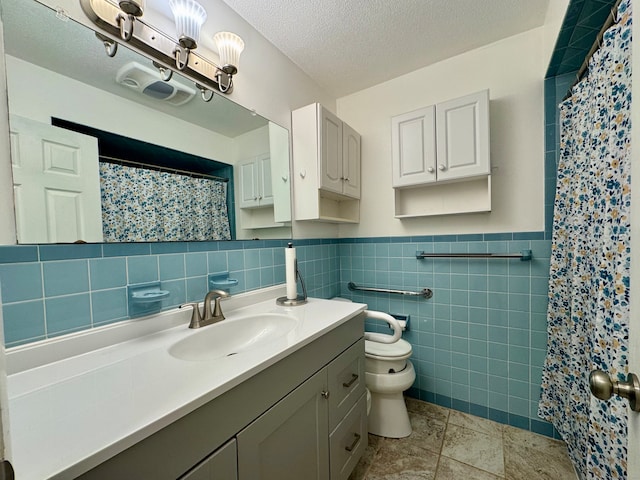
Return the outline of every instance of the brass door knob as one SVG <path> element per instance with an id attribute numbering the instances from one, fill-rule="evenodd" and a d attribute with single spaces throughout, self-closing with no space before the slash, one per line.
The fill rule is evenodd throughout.
<path id="1" fill-rule="evenodd" d="M 608 374 L 600 370 L 593 370 L 589 376 L 589 384 L 591 392 L 595 397 L 604 400 L 608 400 L 615 394 L 628 400 L 631 409 L 636 412 L 640 411 L 640 382 L 637 376 L 632 373 L 628 374 L 626 382 L 615 381 L 610 378 Z"/>

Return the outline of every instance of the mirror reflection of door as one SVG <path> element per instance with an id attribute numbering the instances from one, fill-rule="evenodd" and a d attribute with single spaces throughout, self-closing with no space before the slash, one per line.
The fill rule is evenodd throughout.
<path id="1" fill-rule="evenodd" d="M 102 242 L 103 238 L 98 167 L 98 143 L 96 138 L 17 116 L 11 116 L 10 123 L 17 235 L 19 243 L 51 243 Z"/>

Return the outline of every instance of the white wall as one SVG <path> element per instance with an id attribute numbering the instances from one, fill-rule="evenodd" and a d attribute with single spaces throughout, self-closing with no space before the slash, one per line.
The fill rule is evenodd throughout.
<path id="1" fill-rule="evenodd" d="M 192 154 L 232 164 L 236 161 L 236 148 L 233 140 L 227 137 L 104 91 L 8 55 L 6 55 L 7 81 L 9 93 L 9 113 L 18 115 L 49 124 L 51 117 L 55 117 Z M 154 121 L 148 122 L 151 117 Z"/>
<path id="2" fill-rule="evenodd" d="M 449 59 L 337 100 L 337 115 L 362 134 L 362 194 L 360 223 L 356 225 L 340 225 L 339 237 L 356 237 L 538 231 L 544 229 L 544 155 L 543 80 L 547 65 L 544 31 L 541 27 Z M 488 213 L 424 217 L 400 220 L 394 218 L 394 192 L 391 186 L 391 139 L 390 118 L 396 115 L 488 88 L 490 95 L 492 184 L 492 211 Z"/>

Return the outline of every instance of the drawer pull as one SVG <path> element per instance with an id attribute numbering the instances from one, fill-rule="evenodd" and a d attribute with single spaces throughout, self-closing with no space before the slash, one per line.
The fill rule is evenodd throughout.
<path id="1" fill-rule="evenodd" d="M 348 382 L 343 382 L 343 387 L 348 388 L 352 386 L 353 384 L 359 377 L 357 374 L 352 374 L 352 377 L 350 381 Z"/>
<path id="2" fill-rule="evenodd" d="M 356 446 L 359 442 L 361 438 L 361 437 L 358 433 L 354 433 L 354 439 L 351 445 L 345 447 L 345 450 L 349 452 L 353 451 Z"/>

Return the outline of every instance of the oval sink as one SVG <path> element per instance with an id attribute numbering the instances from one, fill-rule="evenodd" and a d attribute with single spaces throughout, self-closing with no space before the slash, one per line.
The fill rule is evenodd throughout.
<path id="1" fill-rule="evenodd" d="M 265 313 L 267 314 L 254 315 L 226 320 L 202 328 L 192 335 L 177 342 L 169 348 L 169 354 L 178 359 L 194 361 L 205 361 L 237 354 L 250 349 L 265 345 L 274 340 L 282 337 L 289 333 L 297 324 L 296 319 L 283 314 Z"/>

